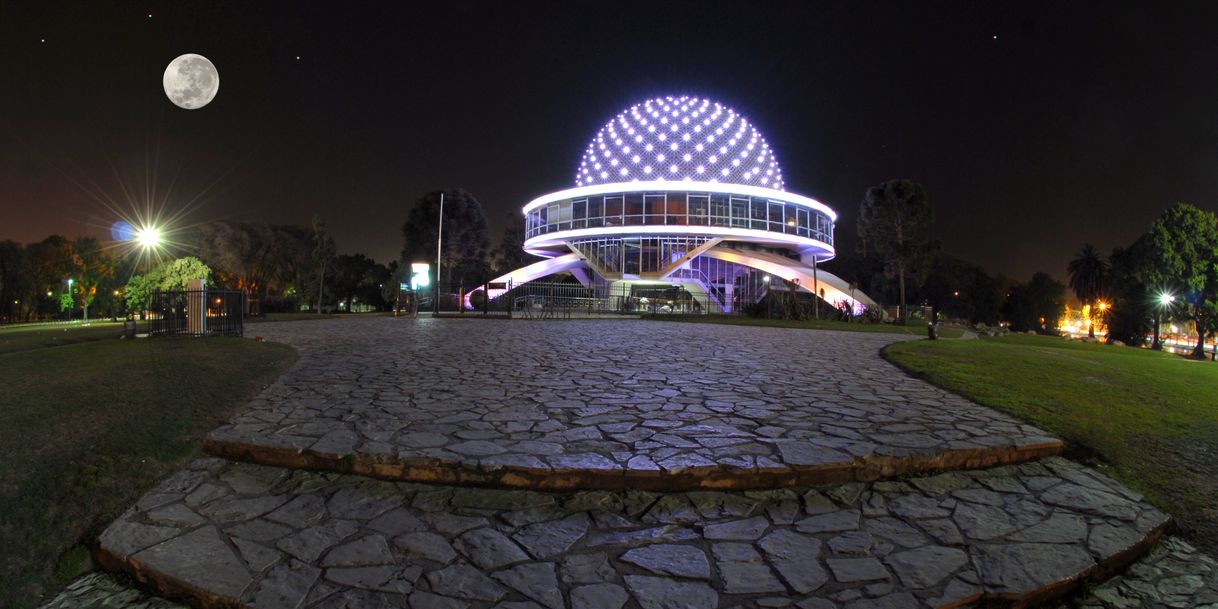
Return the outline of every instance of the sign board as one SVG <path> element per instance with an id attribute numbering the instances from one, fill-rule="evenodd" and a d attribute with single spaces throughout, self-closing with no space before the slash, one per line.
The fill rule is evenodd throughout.
<path id="1" fill-rule="evenodd" d="M 423 262 L 416 262 L 411 264 L 411 289 L 418 290 L 422 288 L 426 288 L 430 286 L 430 264 Z"/>
<path id="2" fill-rule="evenodd" d="M 488 289 L 496 290 L 503 290 L 507 289 L 508 284 L 505 282 L 489 282 L 488 285 Z"/>

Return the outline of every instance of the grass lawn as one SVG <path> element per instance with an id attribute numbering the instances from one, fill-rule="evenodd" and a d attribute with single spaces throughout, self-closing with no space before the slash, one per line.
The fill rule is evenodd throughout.
<path id="1" fill-rule="evenodd" d="M 885 357 L 920 377 L 988 406 L 1016 415 L 1067 441 L 1068 451 L 1081 460 L 1093 459 L 1111 475 L 1148 496 L 1157 505 L 1174 516 L 1182 531 L 1211 555 L 1218 554 L 1218 365 L 1148 350 L 1075 342 L 1053 337 L 1014 335 L 966 341 L 919 341 L 894 344 L 885 349 Z"/>
<path id="2" fill-rule="evenodd" d="M 0 579 L 0 607 L 30 607 L 44 594 L 55 592 L 78 571 L 89 554 L 82 543 L 92 541 L 101 530 L 159 480 L 171 474 L 198 453 L 199 440 L 295 360 L 295 352 L 288 346 L 235 338 L 105 340 L 55 348 L 29 349 L 0 355 L 0 499 L 0 547 L 5 554 Z"/>
<path id="3" fill-rule="evenodd" d="M 92 322 L 88 325 L 47 323 L 39 324 L 21 324 L 9 326 L 0 326 L 0 355 L 13 352 L 116 338 L 122 334 L 123 322 Z"/>
<path id="4" fill-rule="evenodd" d="M 732 315 L 654 315 L 643 318 L 665 321 L 775 327 L 825 330 L 892 333 L 926 336 L 927 331 L 925 325 L 921 324 L 907 326 L 888 324 L 849 323 L 840 321 L 820 320 L 808 320 L 802 321 L 760 318 Z M 940 325 L 940 336 L 947 338 L 957 338 L 963 335 L 962 329 Z"/>

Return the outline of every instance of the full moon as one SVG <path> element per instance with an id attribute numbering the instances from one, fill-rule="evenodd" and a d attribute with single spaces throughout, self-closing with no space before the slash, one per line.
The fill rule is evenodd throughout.
<path id="1" fill-rule="evenodd" d="M 213 63 L 201 55 L 190 53 L 175 58 L 167 67 L 163 76 L 163 87 L 168 98 L 176 105 L 184 109 L 198 109 L 212 101 L 218 92 L 219 84 L 219 74 Z"/>

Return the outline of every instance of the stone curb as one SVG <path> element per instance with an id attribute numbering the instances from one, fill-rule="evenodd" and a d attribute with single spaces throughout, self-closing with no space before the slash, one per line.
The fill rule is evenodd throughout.
<path id="1" fill-rule="evenodd" d="M 634 489 L 663 492 L 709 489 L 718 490 L 757 490 L 879 480 L 904 475 L 1018 464 L 1063 454 L 1064 443 L 1054 439 L 1042 443 L 996 448 L 947 449 L 939 452 L 895 457 L 871 454 L 845 462 L 814 466 L 792 466 L 746 469 L 722 465 L 683 468 L 678 470 L 615 468 L 537 468 L 507 465 L 478 465 L 436 458 L 348 453 L 342 454 L 225 440 L 209 437 L 203 440 L 203 450 L 212 456 L 292 469 L 357 474 L 384 480 L 466 486 L 483 486 L 551 491 L 576 490 L 619 490 Z"/>

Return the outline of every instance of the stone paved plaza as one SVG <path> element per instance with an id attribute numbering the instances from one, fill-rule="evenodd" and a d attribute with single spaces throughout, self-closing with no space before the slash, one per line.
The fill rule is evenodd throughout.
<path id="1" fill-rule="evenodd" d="M 275 465 L 318 468 L 351 467 L 349 471 L 399 480 L 491 484 L 538 488 L 645 488 L 664 491 L 697 488 L 747 488 L 875 479 L 897 473 L 1017 462 L 1058 453 L 1062 444 L 1038 429 L 907 376 L 879 357 L 879 350 L 900 336 L 874 333 L 789 331 L 785 329 L 678 323 L 584 320 L 561 323 L 377 318 L 370 320 L 260 325 L 257 332 L 300 349 L 301 361 L 251 404 L 249 411 L 207 438 L 209 452 Z"/>
<path id="2" fill-rule="evenodd" d="M 697 491 L 661 494 L 644 491 L 585 491 L 562 494 L 386 482 L 350 475 L 323 474 L 206 459 L 162 483 L 104 533 L 100 545 L 115 560 L 155 569 L 164 586 L 206 590 L 212 601 L 236 599 L 255 607 L 397 607 L 459 609 L 466 607 L 620 609 L 632 598 L 641 609 L 797 606 L 801 609 L 909 609 L 956 606 L 985 599 L 1026 601 L 1120 562 L 1125 554 L 1137 552 L 1167 524 L 1167 517 L 1113 481 L 1058 457 L 1035 463 L 893 481 L 746 492 Z"/>
<path id="3" fill-rule="evenodd" d="M 878 350 L 901 336 L 639 321 L 523 321 L 400 319 L 378 317 L 258 325 L 257 333 L 298 347 L 301 360 L 204 444 L 213 457 L 196 461 L 151 491 L 101 535 L 98 559 L 109 570 L 126 573 L 164 595 L 207 607 L 478 609 L 870 609 L 1031 606 L 1110 576 L 1148 551 L 1171 521 L 1138 495 L 1097 472 L 1056 456 L 1063 446 L 1042 431 L 911 378 L 883 361 Z M 1206 600 L 1210 587 L 1169 559 L 1107 595 L 1124 608 Z M 76 590 L 85 597 L 109 586 L 99 579 Z"/>

